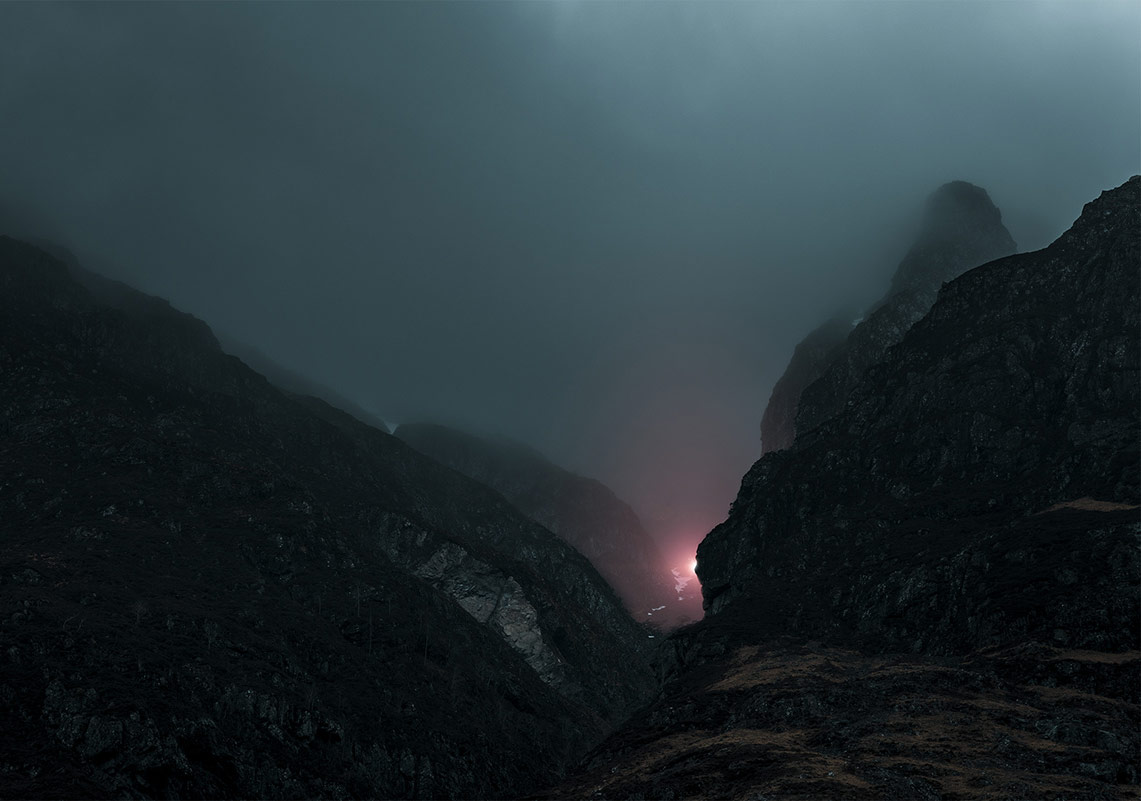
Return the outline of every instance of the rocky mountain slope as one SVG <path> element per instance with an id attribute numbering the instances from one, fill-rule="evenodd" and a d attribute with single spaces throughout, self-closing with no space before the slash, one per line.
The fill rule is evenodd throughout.
<path id="1" fill-rule="evenodd" d="M 579 773 L 543 796 L 615 798 L 1135 798 L 1141 771 L 1141 630 L 1139 414 L 1141 408 L 1140 177 L 1089 202 L 1072 228 L 1047 249 L 988 262 L 944 286 L 930 312 L 859 381 L 842 411 L 799 437 L 792 448 L 763 456 L 747 474 L 729 516 L 699 547 L 699 567 L 710 615 L 673 636 L 662 695 L 590 756 Z"/>
<path id="2" fill-rule="evenodd" d="M 648 612 L 665 606 L 657 615 L 659 622 L 668 619 L 670 605 L 675 599 L 674 583 L 658 549 L 633 510 L 602 483 L 564 470 L 527 447 L 506 440 L 492 441 L 434 424 L 403 424 L 393 433 L 413 448 L 503 494 L 518 509 L 562 538 L 587 558 L 619 593 L 629 610 L 639 619 L 655 620 Z"/>
<path id="3" fill-rule="evenodd" d="M 775 385 L 763 415 L 761 425 L 762 454 L 785 449 L 791 447 L 795 439 L 795 420 L 800 397 L 805 388 L 817 380 L 836 356 L 836 351 L 847 339 L 853 328 L 854 316 L 842 313 L 835 316 L 811 332 L 797 346 L 785 371 Z"/>
<path id="4" fill-rule="evenodd" d="M 678 670 L 659 699 L 593 753 L 573 778 L 539 796 L 544 798 L 859 799 L 987 800 L 1032 799 L 1128 799 L 1137 798 L 1139 734 L 1137 688 L 1141 681 L 1141 652 L 1108 653 L 1032 643 L 952 658 L 923 655 L 874 655 L 852 647 L 787 637 L 750 638 L 747 621 L 714 616 L 676 640 L 685 646 Z"/>
<path id="5" fill-rule="evenodd" d="M 490 491 L 321 401 L 287 397 L 237 359 L 223 353 L 206 325 L 130 288 L 94 284 L 39 249 L 0 237 L 0 510 L 5 521 L 5 546 L 0 555 L 0 693 L 7 716 L 0 737 L 0 792 L 6 796 L 357 797 L 499 797 L 545 782 L 641 703 L 653 686 L 643 632 L 587 560 Z"/>
<path id="6" fill-rule="evenodd" d="M 219 342 L 223 351 L 240 359 L 252 369 L 267 378 L 271 384 L 289 395 L 318 399 L 351 415 L 361 422 L 387 433 L 391 433 L 390 427 L 386 421 L 333 389 L 284 366 L 267 355 L 258 348 L 234 338 L 220 335 Z"/>
<path id="7" fill-rule="evenodd" d="M 1084 497 L 1130 505 L 1138 504 L 1139 313 L 1138 304 L 1138 179 L 1134 179 L 1087 205 L 1078 221 L 1049 248 L 993 261 L 945 285 L 930 313 L 855 386 L 842 413 L 799 437 L 793 450 L 767 455 L 748 472 L 727 521 L 710 533 L 699 549 L 699 572 L 709 609 L 720 610 L 737 598 L 761 592 L 781 601 L 781 613 L 797 628 L 848 627 L 910 651 L 996 645 L 1006 636 L 1044 634 L 1076 647 L 1120 648 L 1136 641 L 1136 542 L 1132 527 L 1113 524 L 1060 534 L 1053 544 L 1034 513 Z M 992 594 L 1016 575 L 1027 606 L 998 603 Z M 1070 559 L 1071 550 L 1097 558 Z"/>
<path id="8" fill-rule="evenodd" d="M 775 386 L 762 422 L 762 453 L 788 448 L 801 432 L 811 430 L 843 409 L 849 394 L 868 368 L 880 361 L 888 348 L 899 342 L 910 327 L 928 312 L 942 284 L 981 264 L 1016 252 L 1016 245 L 1002 222 L 1000 211 L 981 188 L 959 180 L 942 186 L 928 198 L 918 238 L 897 268 L 888 295 L 859 317 L 855 325 L 846 331 L 841 320 L 834 319 L 809 335 L 795 352 L 785 373 Z"/>

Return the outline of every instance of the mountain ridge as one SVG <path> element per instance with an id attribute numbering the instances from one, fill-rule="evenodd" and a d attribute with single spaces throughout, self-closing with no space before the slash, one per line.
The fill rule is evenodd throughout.
<path id="1" fill-rule="evenodd" d="M 485 488 L 424 458 L 396 439 L 322 403 L 288 397 L 219 346 L 204 324 L 155 300 L 107 306 L 73 278 L 66 265 L 38 249 L 0 237 L 0 373 L 4 378 L 1 506 L 11 532 L 0 565 L 0 595 L 15 614 L 0 622 L 6 639 L 0 692 L 18 725 L 8 728 L 0 784 L 16 795 L 89 791 L 91 795 L 282 796 L 286 795 L 495 796 L 546 780 L 636 707 L 653 687 L 646 636 L 585 559 Z"/>
<path id="2" fill-rule="evenodd" d="M 671 619 L 664 613 L 654 614 L 660 606 L 676 606 L 673 580 L 657 547 L 632 508 L 603 483 L 559 467 L 530 447 L 502 438 L 492 440 L 434 424 L 401 424 L 393 434 L 428 456 L 502 493 L 506 499 L 535 521 L 546 527 L 588 558 L 623 598 L 629 611 L 649 623 Z"/>
<path id="3" fill-rule="evenodd" d="M 1009 256 L 978 267 L 944 286 L 934 307 L 855 388 L 844 412 L 798 439 L 792 450 L 762 457 L 747 474 L 728 520 L 713 531 L 699 547 L 699 569 L 708 605 L 718 608 L 745 585 L 731 576 L 755 571 L 760 548 L 798 549 L 792 563 L 828 552 L 809 541 L 814 536 L 842 544 L 845 530 L 873 508 L 878 521 L 866 537 L 878 542 L 894 524 L 917 518 L 935 525 L 976 516 L 1002 525 L 1071 497 L 1091 495 L 1105 501 L 1137 501 L 1137 388 L 1130 380 L 1138 371 L 1136 280 L 1138 182 L 1136 178 L 1090 202 L 1070 230 L 1044 251 Z M 782 510 L 810 473 L 831 490 L 798 491 L 795 515 Z M 803 537 L 778 535 L 793 519 L 810 522 Z M 743 524 L 756 534 L 730 534 Z"/>
<path id="4" fill-rule="evenodd" d="M 1044 250 L 989 261 L 943 286 L 931 310 L 863 376 L 839 413 L 798 437 L 792 447 L 763 455 L 747 473 L 727 519 L 707 536 L 697 550 L 708 615 L 669 637 L 662 694 L 590 754 L 577 771 L 539 796 L 543 798 L 975 798 L 1130 798 L 1136 796 L 1141 725 L 1141 469 L 1138 409 L 1141 404 L 1141 178 L 1135 177 L 1089 203 L 1070 229 Z"/>
<path id="5" fill-rule="evenodd" d="M 1016 252 L 1016 245 L 1002 222 L 1001 213 L 984 189 L 964 181 L 952 181 L 937 188 L 927 199 L 917 237 L 894 271 L 890 287 L 882 298 L 861 314 L 851 314 L 852 323 L 848 331 L 836 325 L 836 318 L 813 331 L 794 352 L 786 371 L 775 387 L 762 419 L 762 454 L 790 447 L 798 435 L 819 425 L 842 410 L 848 396 L 865 372 L 931 308 L 941 284 L 980 264 Z"/>

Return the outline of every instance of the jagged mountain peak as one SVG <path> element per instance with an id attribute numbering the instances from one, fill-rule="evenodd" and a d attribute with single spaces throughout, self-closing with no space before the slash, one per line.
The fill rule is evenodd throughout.
<path id="1" fill-rule="evenodd" d="M 898 342 L 909 328 L 929 310 L 942 284 L 979 265 L 1016 252 L 1016 244 L 1002 222 L 1001 213 L 985 189 L 965 181 L 952 181 L 937 188 L 927 199 L 921 228 L 911 248 L 897 267 L 887 294 L 863 315 L 852 314 L 856 321 L 850 326 L 843 317 L 835 318 L 816 329 L 800 343 L 772 394 L 762 419 L 762 444 L 764 454 L 792 447 L 799 435 L 818 426 L 842 409 L 849 394 L 866 370 L 880 360 L 888 348 Z"/>
<path id="2" fill-rule="evenodd" d="M 995 226 L 1001 225 L 1001 212 L 993 202 L 985 189 L 967 181 L 955 180 L 944 184 L 931 193 L 927 200 L 924 220 L 925 232 L 937 233 L 943 227 L 960 223 L 968 223 Z"/>
<path id="3" fill-rule="evenodd" d="M 966 268 L 1015 252 L 1018 247 L 1003 223 L 1001 212 L 983 188 L 965 181 L 952 181 L 939 187 L 926 200 L 922 224 L 915 243 L 899 266 L 892 280 L 891 295 L 903 291 L 934 291 L 943 283 L 956 277 Z"/>
<path id="4" fill-rule="evenodd" d="M 762 458 L 745 478 L 730 517 L 699 546 L 699 572 L 708 605 L 716 613 L 734 597 L 761 596 L 773 620 L 794 619 L 805 631 L 847 626 L 913 650 L 995 645 L 1015 629 L 1091 647 L 1136 647 L 1136 626 L 1098 626 L 1074 612 L 1087 601 L 1064 595 L 1043 556 L 1041 587 L 1053 587 L 1028 607 L 985 600 L 992 622 L 982 625 L 973 608 L 985 599 L 969 596 L 985 583 L 965 579 L 930 583 L 931 592 L 953 585 L 973 588 L 960 599 L 930 605 L 932 620 L 917 623 L 927 612 L 908 609 L 909 623 L 892 616 L 907 606 L 910 589 L 896 593 L 895 581 L 914 587 L 922 570 L 975 570 L 997 576 L 1018 560 L 1022 540 L 1045 549 L 1049 524 L 1033 513 L 1084 496 L 1133 508 L 1121 514 L 1136 522 L 1138 451 L 1138 259 L 1139 181 L 1135 178 L 1088 204 L 1077 224 L 1047 249 L 988 262 L 944 286 L 933 306 L 852 383 L 839 405 L 812 428 L 800 428 L 794 449 Z M 1135 553 L 1126 520 L 1105 518 L 1104 537 L 1098 524 L 1060 525 L 1056 537 L 1077 552 Z M 1135 614 L 1136 590 L 1123 571 L 1110 593 L 1123 622 Z M 847 597 L 836 591 L 840 575 L 857 576 Z M 827 375 L 804 392 L 800 411 L 821 386 Z M 1111 580 L 1097 573 L 1089 585 Z M 817 591 L 818 607 L 804 600 Z M 793 612 L 778 606 L 792 598 Z"/>

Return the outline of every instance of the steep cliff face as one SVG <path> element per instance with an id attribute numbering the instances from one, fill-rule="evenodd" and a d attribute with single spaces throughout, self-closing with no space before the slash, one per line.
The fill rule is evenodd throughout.
<path id="1" fill-rule="evenodd" d="M 944 287 L 932 309 L 854 387 L 844 410 L 798 437 L 793 448 L 764 456 L 748 473 L 728 519 L 700 544 L 698 566 L 711 615 L 671 636 L 660 697 L 587 757 L 579 771 L 540 798 L 1050 798 L 1101 799 L 1134 797 L 1139 780 L 1141 657 L 1139 624 L 1139 409 L 1141 405 L 1141 301 L 1138 284 L 1141 177 L 1091 201 L 1073 227 L 1048 249 L 980 265 Z"/>
<path id="2" fill-rule="evenodd" d="M 835 352 L 847 339 L 853 328 L 854 315 L 839 314 L 810 333 L 795 349 L 789 364 L 774 388 L 764 413 L 761 424 L 762 454 L 783 450 L 792 446 L 796 432 L 795 423 L 799 401 L 804 389 L 817 380 L 832 362 L 835 357 Z"/>
<path id="3" fill-rule="evenodd" d="M 531 519 L 548 528 L 586 557 L 622 597 L 628 609 L 640 619 L 656 619 L 646 613 L 665 606 L 656 616 L 657 620 L 668 620 L 670 603 L 676 598 L 673 582 L 654 541 L 645 530 L 635 512 L 602 483 L 561 469 L 534 451 L 512 442 L 487 440 L 434 424 L 402 425 L 393 433 L 418 451 L 496 490 Z"/>
<path id="4" fill-rule="evenodd" d="M 7 711 L 0 782 L 8 795 L 86 795 L 460 797 L 502 796 L 548 780 L 637 705 L 653 687 L 643 632 L 587 560 L 490 491 L 321 401 L 288 397 L 218 346 L 207 325 L 139 292 L 71 274 L 64 264 L 23 243 L 0 237 L 0 507 L 7 531 L 0 567 L 4 646 L 0 690 Z"/>
<path id="5" fill-rule="evenodd" d="M 943 282 L 951 280 L 969 269 L 1015 252 L 1016 245 L 1001 221 L 1001 215 L 984 190 L 965 182 L 955 181 L 940 187 L 928 200 L 920 236 L 896 270 L 889 295 L 867 313 L 865 319 L 853 329 L 845 343 L 833 352 L 829 365 L 818 380 L 806 387 L 799 400 L 796 422 L 797 435 L 811 430 L 842 410 L 852 390 L 870 367 L 881 360 L 889 347 L 899 342 L 911 326 L 928 312 Z"/>
<path id="6" fill-rule="evenodd" d="M 1138 178 L 1091 201 L 1070 230 L 1043 251 L 1002 258 L 971 271 L 944 287 L 931 311 L 852 388 L 844 410 L 799 435 L 794 449 L 765 456 L 747 474 L 727 521 L 710 533 L 699 549 L 699 569 L 708 608 L 715 612 L 747 601 L 774 630 L 850 633 L 884 648 L 934 652 L 960 651 L 1030 637 L 1072 646 L 1117 650 L 1138 645 L 1137 550 L 1139 362 L 1138 281 Z"/>
<path id="7" fill-rule="evenodd" d="M 942 284 L 971 268 L 1015 252 L 1016 246 L 1002 222 L 1000 212 L 982 188 L 957 180 L 939 187 L 928 199 L 918 239 L 897 268 L 888 294 L 863 315 L 854 327 L 844 328 L 840 317 L 815 330 L 794 352 L 793 358 L 774 391 L 762 423 L 763 454 L 791 447 L 798 434 L 812 429 L 842 410 L 849 394 L 868 368 L 880 361 L 889 347 L 899 342 L 910 327 L 929 310 Z"/>

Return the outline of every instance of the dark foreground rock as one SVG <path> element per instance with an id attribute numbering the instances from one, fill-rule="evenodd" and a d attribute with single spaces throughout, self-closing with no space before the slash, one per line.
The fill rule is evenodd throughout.
<path id="1" fill-rule="evenodd" d="M 0 237 L 0 511 L 5 525 L 0 557 L 0 703 L 0 794 L 9 797 L 503 797 L 549 781 L 640 704 L 653 687 L 644 633 L 585 559 L 490 491 L 320 401 L 287 397 L 237 359 L 223 353 L 206 325 L 128 287 L 82 286 L 64 264 L 28 245 Z"/>
<path id="2" fill-rule="evenodd" d="M 756 638 L 747 619 L 733 613 L 713 617 L 673 639 L 679 650 L 678 672 L 659 700 L 589 756 L 579 774 L 542 794 L 541 798 L 656 799 L 944 799 L 948 801 L 1030 799 L 1124 799 L 1137 797 L 1141 652 L 1107 653 L 1030 644 L 951 658 L 910 655 L 871 655 L 854 648 L 787 638 Z"/>

